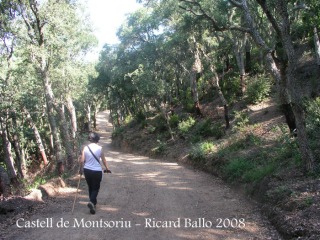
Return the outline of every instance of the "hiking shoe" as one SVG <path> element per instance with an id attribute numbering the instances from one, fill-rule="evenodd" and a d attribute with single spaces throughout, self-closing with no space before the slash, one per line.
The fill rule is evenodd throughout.
<path id="1" fill-rule="evenodd" d="M 89 202 L 87 205 L 90 210 L 91 215 L 92 214 L 95 214 L 95 207 L 93 203 Z"/>

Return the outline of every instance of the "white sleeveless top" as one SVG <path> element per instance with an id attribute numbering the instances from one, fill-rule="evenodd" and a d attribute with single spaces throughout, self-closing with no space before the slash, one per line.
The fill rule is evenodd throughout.
<path id="1" fill-rule="evenodd" d="M 84 168 L 87 169 L 95 171 L 102 171 L 101 163 L 101 159 L 100 159 L 102 151 L 102 147 L 98 145 L 95 143 L 91 143 L 87 146 L 84 147 L 84 151 L 85 159 Z M 91 150 L 94 154 L 99 160 L 100 163 L 99 164 L 88 148 L 88 146 L 89 146 Z"/>

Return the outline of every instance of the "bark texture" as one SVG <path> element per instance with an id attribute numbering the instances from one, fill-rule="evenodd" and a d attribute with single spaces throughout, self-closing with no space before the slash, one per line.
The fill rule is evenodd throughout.
<path id="1" fill-rule="evenodd" d="M 2 117 L 0 117 L 0 120 L 1 134 L 4 150 L 5 155 L 4 158 L 7 170 L 8 175 L 11 183 L 16 184 L 18 181 L 18 177 L 16 171 L 14 167 L 14 160 L 12 154 L 12 149 L 11 144 L 8 138 L 8 134 L 6 124 L 6 119 L 5 119 Z"/>

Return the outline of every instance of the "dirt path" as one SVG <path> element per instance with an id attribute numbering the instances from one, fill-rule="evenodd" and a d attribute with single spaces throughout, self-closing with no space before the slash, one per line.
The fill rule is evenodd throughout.
<path id="1" fill-rule="evenodd" d="M 234 192 L 221 181 L 210 175 L 181 166 L 176 163 L 156 160 L 110 150 L 110 138 L 112 127 L 107 121 L 107 112 L 99 114 L 98 125 L 102 137 L 100 142 L 104 147 L 112 174 L 104 175 L 98 199 L 97 211 L 96 215 L 91 215 L 87 207 L 87 189 L 84 178 L 81 182 L 81 189 L 73 215 L 71 211 L 74 192 L 60 196 L 65 200 L 52 205 L 45 211 L 34 215 L 30 218 L 18 220 L 9 230 L 10 234 L 8 239 L 126 239 L 131 240 L 157 239 L 280 239 L 276 232 L 264 218 L 259 213 L 258 209 Z"/>

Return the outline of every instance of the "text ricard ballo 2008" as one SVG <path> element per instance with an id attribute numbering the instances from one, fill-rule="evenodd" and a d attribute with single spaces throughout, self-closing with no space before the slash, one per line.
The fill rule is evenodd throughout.
<path id="1" fill-rule="evenodd" d="M 193 219 L 191 218 L 177 218 L 173 220 L 162 220 L 154 218 L 145 218 L 139 221 L 135 222 L 132 220 L 126 220 L 122 218 L 118 220 L 104 219 L 94 220 L 90 220 L 83 218 L 74 218 L 70 220 L 67 220 L 63 218 L 53 219 L 55 218 L 48 218 L 31 220 L 27 220 L 23 218 L 18 218 L 15 225 L 19 228 L 120 228 L 127 229 L 125 228 L 141 227 L 154 229 L 161 228 L 186 228 L 184 229 L 193 228 L 209 228 L 224 229 L 237 228 L 242 229 L 246 227 L 245 219 L 243 218 L 198 218 Z"/>

